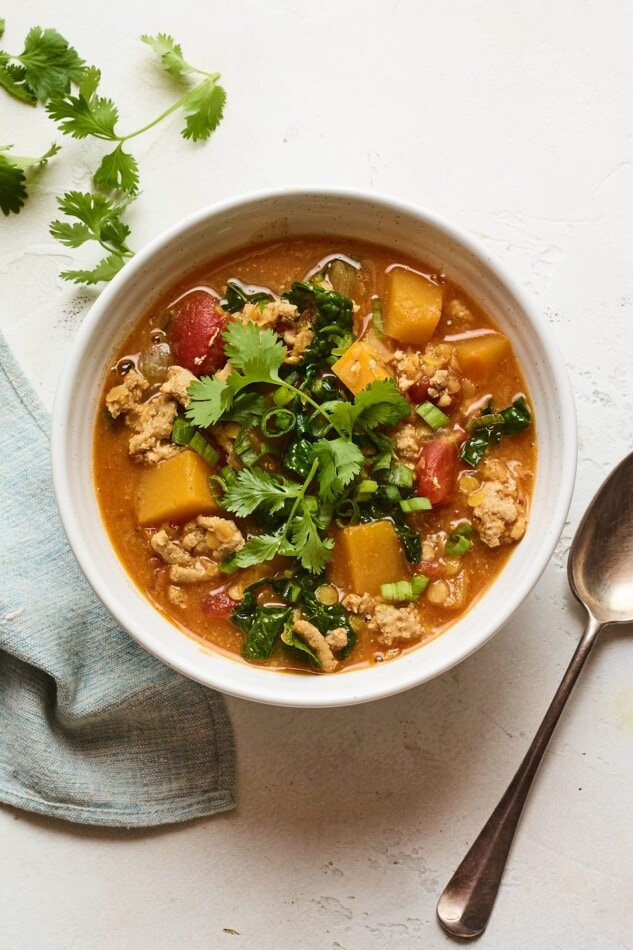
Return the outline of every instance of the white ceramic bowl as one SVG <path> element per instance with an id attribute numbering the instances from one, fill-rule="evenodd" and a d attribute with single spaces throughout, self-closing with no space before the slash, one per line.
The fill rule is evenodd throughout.
<path id="1" fill-rule="evenodd" d="M 171 667 L 204 684 L 239 697 L 279 705 L 320 707 L 358 703 L 388 696 L 421 683 L 451 668 L 485 643 L 504 624 L 533 588 L 552 554 L 569 507 L 576 468 L 576 421 L 572 394 L 563 361 L 542 318 L 486 250 L 454 226 L 432 214 L 396 200 L 352 191 L 314 188 L 262 192 L 230 200 L 190 216 L 153 241 L 120 272 L 95 303 L 77 335 L 62 374 L 53 411 L 52 460 L 55 492 L 64 528 L 73 551 L 91 586 L 115 618 L 140 644 Z M 328 676 L 311 676 L 264 669 L 225 657 L 179 631 L 152 607 L 128 576 L 114 552 L 102 523 L 93 486 L 91 458 L 94 420 L 105 371 L 121 341 L 150 304 L 179 279 L 199 265 L 243 245 L 277 237 L 309 234 L 337 235 L 372 240 L 411 255 L 444 271 L 482 304 L 511 339 L 528 384 L 535 413 L 538 447 L 538 466 L 528 530 L 498 579 L 466 615 L 438 639 L 389 663 Z"/>

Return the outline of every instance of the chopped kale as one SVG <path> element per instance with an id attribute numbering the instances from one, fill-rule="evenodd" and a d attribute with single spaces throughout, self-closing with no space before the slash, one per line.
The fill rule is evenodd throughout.
<path id="1" fill-rule="evenodd" d="M 531 414 L 524 397 L 519 397 L 509 406 L 497 413 L 493 411 L 491 403 L 486 406 L 481 415 L 469 421 L 467 429 L 474 433 L 461 447 L 460 458 L 474 468 L 481 460 L 486 452 L 489 445 L 499 443 L 503 436 L 517 434 L 529 426 L 531 422 Z"/>
<path id="2" fill-rule="evenodd" d="M 290 613 L 290 607 L 257 606 L 255 591 L 263 582 L 258 582 L 246 589 L 243 601 L 232 611 L 231 620 L 246 636 L 242 654 L 247 660 L 264 660 L 270 657 L 275 643 L 282 631 Z"/>
<path id="3" fill-rule="evenodd" d="M 283 297 L 296 306 L 300 312 L 314 311 L 312 326 L 314 333 L 313 340 L 303 353 L 303 363 L 304 367 L 318 366 L 333 361 L 333 357 L 339 357 L 354 340 L 353 329 L 353 301 L 334 291 L 327 290 L 315 283 L 295 282 Z"/>
<path id="4" fill-rule="evenodd" d="M 226 286 L 225 297 L 221 302 L 222 309 L 230 313 L 235 313 L 241 311 L 246 304 L 263 305 L 274 300 L 274 296 L 271 291 L 264 290 L 260 290 L 252 292 L 244 285 L 234 280 L 228 282 Z"/>

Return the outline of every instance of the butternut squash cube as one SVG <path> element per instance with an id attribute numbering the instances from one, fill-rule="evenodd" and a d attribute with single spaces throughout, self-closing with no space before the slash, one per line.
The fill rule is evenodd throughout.
<path id="1" fill-rule="evenodd" d="M 387 273 L 387 285 L 384 318 L 384 330 L 386 334 L 404 344 L 423 347 L 429 342 L 439 322 L 442 309 L 442 288 L 423 275 L 403 267 L 394 267 Z"/>
<path id="2" fill-rule="evenodd" d="M 359 594 L 367 593 L 374 596 L 380 595 L 380 586 L 385 583 L 393 583 L 408 577 L 409 573 L 399 540 L 391 521 L 382 520 L 365 524 L 349 526 L 341 530 L 336 541 L 337 571 L 343 570 L 353 592 Z"/>
<path id="3" fill-rule="evenodd" d="M 490 378 L 500 363 L 510 352 L 509 340 L 502 334 L 494 331 L 490 331 L 468 338 L 451 342 L 457 349 L 457 358 L 463 373 L 475 382 L 483 382 Z"/>
<path id="4" fill-rule="evenodd" d="M 374 381 L 388 378 L 392 375 L 379 360 L 375 352 L 363 341 L 355 341 L 332 366 L 332 370 L 344 384 L 356 395 Z"/>
<path id="5" fill-rule="evenodd" d="M 208 483 L 208 477 L 212 470 L 200 456 L 192 450 L 187 449 L 177 455 L 156 465 L 143 470 L 140 479 L 137 498 L 137 517 L 139 524 L 145 527 L 172 521 L 180 521 L 202 514 L 206 515 L 223 513 L 213 496 Z"/>

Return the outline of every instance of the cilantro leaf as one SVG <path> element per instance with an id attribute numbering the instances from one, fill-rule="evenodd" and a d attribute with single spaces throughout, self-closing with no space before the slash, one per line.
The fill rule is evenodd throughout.
<path id="1" fill-rule="evenodd" d="M 183 101 L 183 108 L 187 114 L 185 126 L 182 132 L 182 137 L 196 141 L 206 141 L 217 127 L 221 121 L 226 100 L 226 93 L 223 87 L 217 85 L 214 77 L 209 77 L 192 90 Z"/>
<path id="2" fill-rule="evenodd" d="M 108 232 L 108 226 L 114 223 L 119 217 L 123 208 L 101 194 L 86 193 L 72 191 L 67 193 L 62 197 L 57 199 L 59 209 L 66 215 L 77 218 L 82 222 L 100 239 L 108 239 L 102 232 L 106 228 L 106 234 L 112 235 L 112 227 Z"/>
<path id="3" fill-rule="evenodd" d="M 331 558 L 335 540 L 327 537 L 322 539 L 319 533 L 318 527 L 308 507 L 304 507 L 293 519 L 290 529 L 292 540 L 296 550 L 295 555 L 305 569 L 317 574 L 321 573 Z"/>
<path id="4" fill-rule="evenodd" d="M 285 535 L 281 531 L 275 534 L 262 534 L 251 537 L 246 543 L 233 557 L 231 561 L 231 567 L 247 567 L 256 565 L 272 559 L 279 553 L 293 553 L 288 551 Z"/>
<path id="5" fill-rule="evenodd" d="M 69 92 L 71 83 L 79 83 L 84 72 L 85 64 L 65 38 L 54 29 L 44 29 L 35 26 L 29 31 L 21 55 L 12 55 L 4 52 L 0 52 L 0 83 L 8 93 L 21 100 L 33 105 L 37 102 L 45 103 L 54 96 L 64 96 Z"/>
<path id="6" fill-rule="evenodd" d="M 6 54 L 0 54 L 0 85 L 10 94 L 16 98 L 30 105 L 36 106 L 37 102 L 37 97 L 25 80 L 26 76 L 26 71 L 23 67 L 10 63 Z"/>
<path id="7" fill-rule="evenodd" d="M 227 489 L 222 501 L 223 507 L 241 517 L 245 517 L 259 508 L 266 510 L 271 514 L 279 512 L 290 498 L 296 498 L 299 494 L 302 486 L 279 476 L 274 476 L 260 469 L 242 469 L 237 475 L 234 481 Z"/>
<path id="8" fill-rule="evenodd" d="M 287 350 L 271 329 L 262 330 L 250 322 L 245 325 L 238 320 L 232 320 L 223 333 L 226 355 L 234 368 L 225 382 L 216 377 L 205 377 L 191 384 L 188 391 L 192 401 L 185 413 L 188 420 L 201 427 L 207 427 L 217 422 L 226 411 L 230 410 L 238 393 L 247 386 L 258 383 L 280 383 L 279 370 Z"/>
<path id="9" fill-rule="evenodd" d="M 6 217 L 11 213 L 18 213 L 24 205 L 28 195 L 25 183 L 26 177 L 23 171 L 6 156 L 0 153 L 0 208 Z"/>
<path id="10" fill-rule="evenodd" d="M 26 170 L 37 165 L 42 166 L 61 149 L 54 142 L 49 149 L 42 156 L 34 158 L 3 154 L 9 150 L 10 146 L 0 147 L 0 208 L 6 216 L 11 213 L 19 213 L 28 196 L 26 185 Z"/>
<path id="11" fill-rule="evenodd" d="M 69 94 L 54 98 L 47 104 L 47 112 L 58 125 L 62 132 L 78 139 L 82 139 L 90 136 L 104 140 L 118 140 L 115 128 L 118 118 L 118 109 L 111 99 L 101 97 L 96 94 L 101 75 L 98 69 L 91 67 L 84 83 L 80 87 L 77 97 Z"/>
<path id="12" fill-rule="evenodd" d="M 94 183 L 105 188 L 116 189 L 135 195 L 138 191 L 139 176 L 138 171 L 138 164 L 134 156 L 124 151 L 120 143 L 113 152 L 104 156 L 100 165 L 93 177 Z"/>
<path id="13" fill-rule="evenodd" d="M 352 403 L 341 400 L 324 403 L 322 408 L 328 411 L 332 424 L 351 439 L 354 432 L 368 433 L 383 425 L 393 426 L 410 414 L 410 405 L 400 392 L 394 380 L 378 380 L 369 384 L 366 388 L 356 395 Z"/>
<path id="14" fill-rule="evenodd" d="M 0 37 L 1 39 L 4 34 L 5 30 L 6 22 L 4 18 L 0 17 Z"/>
<path id="15" fill-rule="evenodd" d="M 188 389 L 188 394 L 191 398 L 191 402 L 187 408 L 185 414 L 188 420 L 201 428 L 206 428 L 216 423 L 230 404 L 230 393 L 226 383 L 215 376 L 211 377 L 205 376 L 191 383 Z"/>
<path id="16" fill-rule="evenodd" d="M 277 335 L 270 329 L 261 329 L 253 322 L 242 323 L 238 320 L 232 320 L 223 334 L 226 355 L 235 369 L 240 370 L 253 382 L 272 382 L 279 381 L 278 372 L 286 354 L 286 349 Z"/>
<path id="17" fill-rule="evenodd" d="M 189 73 L 194 71 L 184 59 L 181 46 L 169 35 L 164 33 L 159 33 L 155 37 L 145 34 L 140 37 L 141 41 L 150 46 L 160 57 L 162 65 L 168 74 L 176 78 L 180 78 Z"/>
<path id="18" fill-rule="evenodd" d="M 323 499 L 331 501 L 360 473 L 364 458 L 362 452 L 354 442 L 341 438 L 331 440 L 321 439 L 313 445 L 312 450 L 314 457 L 318 459 L 319 494 Z"/>
<path id="19" fill-rule="evenodd" d="M 93 233 L 87 225 L 82 223 L 76 223 L 72 224 L 55 220 L 51 225 L 49 230 L 52 236 L 68 247 L 77 248 L 86 242 L 93 239 Z"/>
<path id="20" fill-rule="evenodd" d="M 390 379 L 372 381 L 366 388 L 356 395 L 354 402 L 354 407 L 356 414 L 355 424 L 358 429 L 366 432 L 383 425 L 392 426 L 408 416 L 410 412 L 410 405 L 400 391 L 395 381 Z"/>
<path id="21" fill-rule="evenodd" d="M 25 81 L 41 103 L 46 103 L 51 97 L 67 93 L 71 83 L 79 83 L 83 74 L 85 63 L 66 39 L 54 29 L 43 29 L 34 26 L 27 35 L 23 53 L 16 57 L 25 69 Z"/>
<path id="22" fill-rule="evenodd" d="M 125 263 L 125 259 L 119 255 L 113 253 L 104 258 L 91 270 L 74 270 L 62 271 L 60 275 L 63 279 L 79 284 L 93 285 L 102 282 L 106 282 L 110 280 L 121 270 Z"/>

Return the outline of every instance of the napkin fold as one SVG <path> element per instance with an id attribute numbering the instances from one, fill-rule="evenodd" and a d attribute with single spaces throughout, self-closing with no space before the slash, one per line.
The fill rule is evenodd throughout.
<path id="1" fill-rule="evenodd" d="M 235 753 L 231 727 L 222 696 L 179 675 L 145 652 L 112 619 L 82 576 L 64 537 L 53 495 L 50 472 L 47 416 L 0 334 L 0 801 L 43 814 L 90 824 L 135 827 L 177 822 L 230 809 L 235 805 Z"/>

